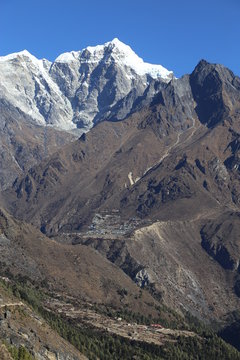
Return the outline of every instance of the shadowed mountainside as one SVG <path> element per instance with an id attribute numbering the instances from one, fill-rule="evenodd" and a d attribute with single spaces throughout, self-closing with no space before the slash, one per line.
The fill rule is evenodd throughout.
<path id="1" fill-rule="evenodd" d="M 171 81 L 160 89 L 150 105 L 120 122 L 101 122 L 88 133 L 83 135 L 75 142 L 65 145 L 61 150 L 30 169 L 23 177 L 19 177 L 9 189 L 2 193 L 2 204 L 17 218 L 31 223 L 60 242 L 59 248 L 69 249 L 80 256 L 87 251 L 93 251 L 91 256 L 100 256 L 104 264 L 115 263 L 114 269 L 120 268 L 141 287 L 149 290 L 152 296 L 183 311 L 187 310 L 206 321 L 218 321 L 224 326 L 230 314 L 239 307 L 239 238 L 237 233 L 240 195 L 239 148 L 240 80 L 232 72 L 220 65 L 210 64 L 202 60 L 191 74 Z M 95 288 L 102 295 L 102 289 Z M 93 261 L 87 265 L 92 267 Z"/>

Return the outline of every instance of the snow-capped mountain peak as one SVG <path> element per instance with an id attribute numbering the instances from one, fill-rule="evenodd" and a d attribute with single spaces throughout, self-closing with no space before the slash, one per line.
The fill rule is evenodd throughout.
<path id="1" fill-rule="evenodd" d="M 126 45 L 126 44 L 122 42 L 116 37 L 116 39 L 115 37 L 112 41 L 108 42 L 116 46 L 120 47 L 124 46 L 122 47 L 128 47 L 128 45 Z"/>
<path id="2" fill-rule="evenodd" d="M 29 60 L 36 63 L 36 62 L 40 62 L 42 60 L 39 60 L 34 56 L 26 50 L 25 50 L 18 52 L 14 53 L 4 56 L 0 56 L 0 62 L 4 62 L 13 60 L 17 59 L 21 60 L 25 60 L 30 61 Z"/>
<path id="3" fill-rule="evenodd" d="M 86 131 L 99 121 L 106 120 L 122 120 L 136 110 L 135 106 L 144 106 L 149 103 L 158 90 L 158 86 L 164 86 L 164 82 L 169 82 L 174 74 L 160 65 L 153 65 L 145 62 L 127 45 L 116 38 L 111 41 L 101 45 L 87 47 L 83 50 L 67 52 L 58 56 L 54 63 L 44 59 L 38 59 L 26 50 L 0 57 L 0 97 L 6 98 L 10 103 L 31 117 L 39 125 L 51 125 L 66 130 Z M 152 86 L 157 78 L 157 86 Z"/>
<path id="4" fill-rule="evenodd" d="M 34 66 L 36 72 L 45 72 L 45 68 L 48 69 L 51 64 L 52 63 L 45 59 L 38 59 L 28 51 L 24 50 L 22 51 L 3 56 L 0 57 L 0 62 L 3 66 L 4 63 L 10 67 L 13 60 L 14 61 L 18 61 L 21 65 L 26 67 L 30 66 L 30 67 Z"/>
<path id="5" fill-rule="evenodd" d="M 82 51 L 72 51 L 70 52 L 66 52 L 62 54 L 61 54 L 56 58 L 54 62 L 59 63 L 68 63 L 74 61 L 78 61 L 79 56 L 81 52 Z"/>
<path id="6" fill-rule="evenodd" d="M 93 46 L 89 46 L 85 49 L 82 50 L 88 50 L 91 54 L 95 54 L 95 56 L 98 52 L 99 54 L 104 53 L 104 52 L 106 49 L 112 51 L 113 53 L 116 52 L 121 52 L 121 53 L 126 55 L 127 56 L 132 54 L 133 53 L 134 53 L 132 49 L 127 45 L 119 40 L 118 38 L 115 38 L 111 41 L 107 42 L 102 45 Z"/>
<path id="7" fill-rule="evenodd" d="M 113 40 L 102 45 L 93 46 L 89 46 L 81 51 L 75 51 L 69 52 L 62 54 L 56 58 L 55 62 L 62 63 L 67 63 L 75 61 L 78 61 L 90 63 L 97 63 L 103 60 L 108 61 L 113 61 L 117 62 L 120 66 L 124 67 L 128 67 L 134 71 L 137 74 L 141 76 L 148 75 L 155 79 L 159 77 L 168 82 L 173 76 L 173 72 L 168 70 L 162 66 L 153 64 L 146 63 L 132 50 L 130 46 L 126 45 L 117 38 L 114 38 Z"/>
<path id="8" fill-rule="evenodd" d="M 153 64 L 147 63 L 134 52 L 131 47 L 127 45 L 122 42 L 117 38 L 116 38 L 111 41 L 105 44 L 109 47 L 112 47 L 113 56 L 117 61 L 122 62 L 122 65 L 125 65 L 131 68 L 139 75 L 143 75 L 147 74 L 151 76 L 152 78 L 156 78 L 160 77 L 165 80 L 170 80 L 173 76 L 173 72 L 168 70 L 162 66 Z"/>

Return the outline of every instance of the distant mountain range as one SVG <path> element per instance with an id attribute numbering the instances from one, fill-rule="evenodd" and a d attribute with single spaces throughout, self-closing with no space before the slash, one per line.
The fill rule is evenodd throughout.
<path id="1" fill-rule="evenodd" d="M 18 234 L 25 228 L 24 236 L 14 245 L 18 250 L 24 248 L 25 263 L 20 267 L 11 258 L 14 254 L 7 252 L 7 268 L 11 263 L 15 271 L 36 281 L 38 272 L 44 279 L 44 270 L 49 274 L 45 279 L 59 290 L 80 295 L 92 302 L 97 295 L 101 302 L 109 305 L 116 301 L 118 308 L 123 300 L 134 310 L 134 296 L 139 310 L 151 312 L 149 303 L 157 309 L 160 303 L 169 306 L 183 315 L 190 314 L 209 324 L 217 324 L 222 329 L 234 323 L 234 329 L 238 329 L 240 297 L 240 244 L 239 236 L 240 212 L 240 79 L 224 66 L 201 60 L 192 72 L 178 79 L 162 66 L 146 64 L 126 45 L 115 39 L 106 44 L 60 55 L 53 63 L 35 58 L 26 51 L 0 58 L 0 145 L 2 150 L 0 179 L 1 183 L 0 204 L 4 209 L 1 216 L 9 222 Z M 42 253 L 40 247 L 31 245 L 36 237 L 54 257 L 53 266 L 49 266 L 51 255 Z M 74 278 L 68 283 L 68 274 L 61 266 L 63 261 Z M 144 307 L 138 295 L 138 287 L 144 290 Z M 14 233 L 8 232 L 4 221 L 5 236 L 14 241 Z M 123 295 L 123 290 L 116 293 L 118 286 L 130 289 Z M 33 273 L 27 271 L 30 263 L 35 265 Z M 82 286 L 77 279 L 81 272 Z"/>

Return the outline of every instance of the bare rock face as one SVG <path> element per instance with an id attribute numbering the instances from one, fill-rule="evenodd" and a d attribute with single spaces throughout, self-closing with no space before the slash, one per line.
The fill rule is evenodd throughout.
<path id="1" fill-rule="evenodd" d="M 205 60 L 201 60 L 191 75 L 190 80 L 194 98 L 197 104 L 196 111 L 199 117 L 200 121 L 210 127 L 211 127 L 231 117 L 232 110 L 239 112 L 240 108 L 239 106 L 240 98 L 240 79 L 233 74 L 230 70 L 221 65 L 207 63 Z"/>
<path id="2" fill-rule="evenodd" d="M 146 287 L 153 283 L 153 281 L 150 274 L 148 273 L 147 269 L 142 269 L 137 273 L 135 277 L 135 281 L 138 286 L 142 288 Z"/>

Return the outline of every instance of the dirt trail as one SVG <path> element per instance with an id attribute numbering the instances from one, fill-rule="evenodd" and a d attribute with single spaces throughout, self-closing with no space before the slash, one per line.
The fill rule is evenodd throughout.
<path id="1" fill-rule="evenodd" d="M 0 304 L 0 308 L 11 307 L 21 307 L 25 305 L 21 302 L 17 302 L 15 303 L 8 303 Z"/>

